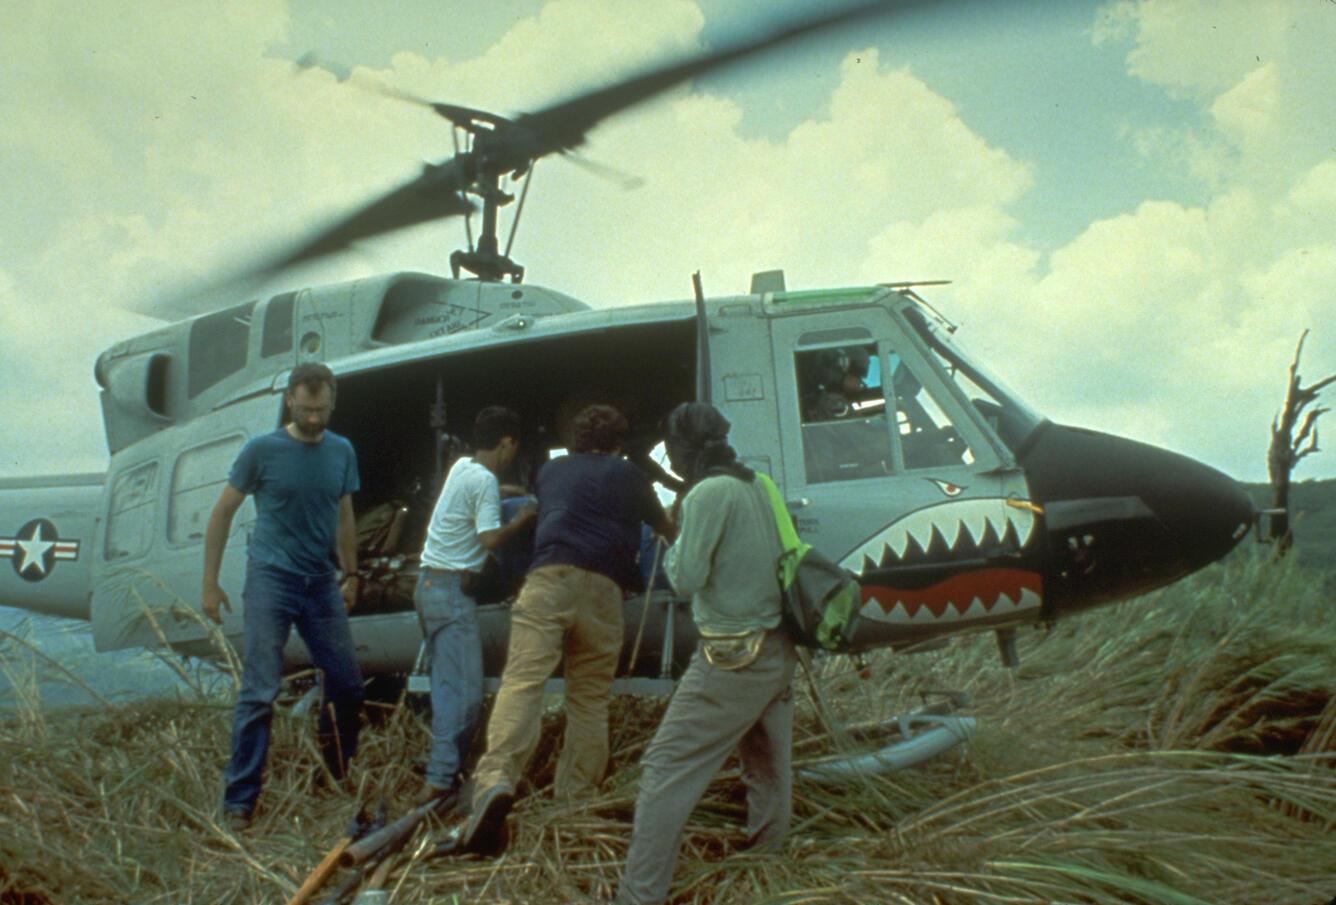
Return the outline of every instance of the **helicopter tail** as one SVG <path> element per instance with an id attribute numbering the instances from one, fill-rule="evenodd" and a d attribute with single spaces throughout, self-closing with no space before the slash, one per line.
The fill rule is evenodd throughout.
<path id="1" fill-rule="evenodd" d="M 90 583 L 88 565 L 105 476 L 101 474 L 73 474 L 0 479 L 0 604 L 49 615 L 86 620 L 90 619 Z"/>

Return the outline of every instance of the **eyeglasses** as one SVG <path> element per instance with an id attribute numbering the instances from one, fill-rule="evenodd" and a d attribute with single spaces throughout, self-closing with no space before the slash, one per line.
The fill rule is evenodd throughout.
<path id="1" fill-rule="evenodd" d="M 291 410 L 294 417 L 300 418 L 312 415 L 328 416 L 333 411 L 333 405 L 328 405 L 317 407 L 307 406 L 299 404 L 292 404 Z"/>

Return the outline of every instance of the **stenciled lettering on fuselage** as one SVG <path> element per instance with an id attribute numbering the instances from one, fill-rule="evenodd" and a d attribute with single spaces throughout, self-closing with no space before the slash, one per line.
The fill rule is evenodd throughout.
<path id="1" fill-rule="evenodd" d="M 424 331 L 425 335 L 430 338 L 451 334 L 472 328 L 490 315 L 488 311 L 453 304 L 449 304 L 444 313 L 417 315 L 413 320 L 413 326 Z"/>
<path id="2" fill-rule="evenodd" d="M 43 580 L 53 571 L 57 562 L 77 560 L 82 545 L 79 539 L 61 538 L 54 524 L 47 519 L 37 518 L 25 523 L 13 537 L 0 536 L 0 558 L 9 558 L 17 575 L 25 580 L 34 582 Z"/>

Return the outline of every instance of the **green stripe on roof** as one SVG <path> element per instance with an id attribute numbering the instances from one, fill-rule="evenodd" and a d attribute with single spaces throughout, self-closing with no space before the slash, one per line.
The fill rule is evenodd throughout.
<path id="1" fill-rule="evenodd" d="M 775 303 L 788 302 L 839 301 L 867 297 L 878 291 L 878 287 L 851 287 L 839 289 L 825 289 L 775 293 L 772 298 Z"/>

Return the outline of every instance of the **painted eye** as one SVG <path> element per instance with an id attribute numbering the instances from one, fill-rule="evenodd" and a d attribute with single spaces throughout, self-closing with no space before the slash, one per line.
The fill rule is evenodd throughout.
<path id="1" fill-rule="evenodd" d="M 958 496 L 963 492 L 965 488 L 947 481 L 934 478 L 926 478 L 932 483 L 947 497 L 954 497 Z"/>

